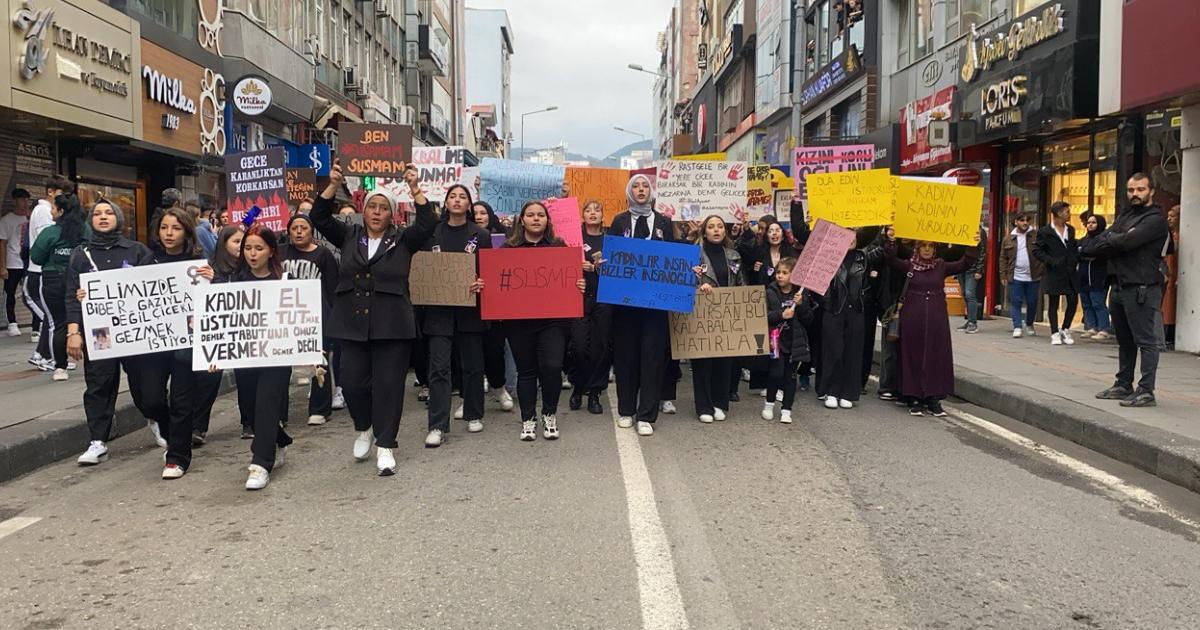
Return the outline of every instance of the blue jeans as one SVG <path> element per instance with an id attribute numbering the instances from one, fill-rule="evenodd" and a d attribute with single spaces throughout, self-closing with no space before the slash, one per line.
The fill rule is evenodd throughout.
<path id="1" fill-rule="evenodd" d="M 977 297 L 977 291 L 979 280 L 977 280 L 972 272 L 967 272 L 956 276 L 962 290 L 963 298 L 966 305 L 966 318 L 969 323 L 977 323 L 979 304 Z"/>
<path id="2" fill-rule="evenodd" d="M 1014 329 L 1021 328 L 1023 323 L 1027 326 L 1032 326 L 1036 317 L 1039 281 L 1027 281 L 1011 280 L 1008 285 L 1010 304 L 1010 311 Z M 1025 310 L 1025 315 L 1022 319 L 1022 306 Z"/>
<path id="3" fill-rule="evenodd" d="M 1080 293 L 1083 308 L 1083 313 L 1085 328 L 1098 331 L 1110 331 L 1109 311 L 1107 307 L 1107 289 L 1083 289 Z"/>

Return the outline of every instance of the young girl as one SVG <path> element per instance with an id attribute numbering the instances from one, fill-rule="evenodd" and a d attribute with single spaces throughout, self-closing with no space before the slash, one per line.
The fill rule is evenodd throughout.
<path id="1" fill-rule="evenodd" d="M 571 381 L 574 387 L 568 406 L 575 411 L 582 406 L 582 396 L 587 395 L 587 411 L 592 414 L 604 413 L 599 396 L 606 390 L 611 363 L 612 306 L 597 302 L 598 280 L 597 266 L 603 259 L 603 243 L 605 231 L 603 225 L 603 208 L 599 201 L 589 201 L 583 209 L 583 244 L 585 280 L 584 317 L 572 322 L 571 335 Z"/>
<path id="2" fill-rule="evenodd" d="M 240 224 L 223 226 L 218 235 L 216 248 L 207 269 L 202 269 L 202 273 L 212 282 L 228 282 L 237 271 L 240 263 L 241 245 L 244 234 L 244 227 Z M 195 376 L 196 380 L 196 414 L 193 433 L 193 446 L 204 445 L 210 425 L 211 412 L 217 398 L 223 378 L 223 372 L 196 372 Z M 254 408 L 251 393 L 237 390 L 239 408 L 247 411 L 241 414 L 241 439 L 253 439 L 253 425 L 252 416 L 248 411 Z"/>
<path id="3" fill-rule="evenodd" d="M 800 363 L 809 360 L 808 340 L 805 326 L 812 316 L 811 308 L 805 301 L 802 291 L 791 283 L 790 276 L 796 264 L 796 259 L 788 257 L 779 260 L 774 264 L 775 280 L 766 288 L 766 297 L 771 344 L 771 354 L 769 363 L 767 395 L 762 414 L 764 420 L 773 420 L 777 393 L 782 392 L 780 423 L 792 423 L 791 412 L 796 390 L 796 372 Z"/>
<path id="4" fill-rule="evenodd" d="M 502 326 L 492 324 L 483 335 L 483 352 L 484 374 L 493 399 L 505 411 L 511 411 L 514 407 L 514 402 L 507 388 L 515 378 L 515 366 L 510 369 L 512 362 L 511 353 L 506 350 L 505 334 Z M 482 201 L 476 201 L 473 206 L 475 223 L 491 234 L 505 234 L 505 229 L 489 204 Z"/>
<path id="5" fill-rule="evenodd" d="M 289 243 L 281 247 L 283 269 L 289 279 L 316 279 L 322 282 L 322 322 L 328 323 L 331 304 L 335 294 L 337 283 L 338 263 L 331 249 L 315 242 L 313 228 L 310 218 L 303 214 L 292 215 L 287 226 Z M 335 362 L 326 360 L 330 371 L 321 379 L 311 379 L 309 384 L 308 425 L 320 425 L 327 422 L 332 412 L 333 392 L 336 376 L 332 368 Z M 329 340 L 323 337 L 323 348 L 327 359 L 331 350 Z"/>
<path id="6" fill-rule="evenodd" d="M 740 286 L 744 284 L 741 259 L 726 231 L 724 220 L 719 215 L 710 215 L 702 222 L 700 235 L 695 242 L 701 246 L 701 264 L 694 269 L 699 280 L 699 293 L 711 294 L 714 288 Z M 727 357 L 695 359 L 691 361 L 693 375 L 694 399 L 697 414 L 701 423 L 725 420 L 729 404 L 730 385 L 733 360 Z"/>

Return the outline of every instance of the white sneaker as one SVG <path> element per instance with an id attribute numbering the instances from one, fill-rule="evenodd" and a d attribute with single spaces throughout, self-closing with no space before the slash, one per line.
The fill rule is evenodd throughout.
<path id="1" fill-rule="evenodd" d="M 483 421 L 480 419 L 476 419 L 467 421 L 467 431 L 470 433 L 477 433 L 483 431 L 484 427 Z"/>
<path id="2" fill-rule="evenodd" d="M 617 426 L 620 428 L 630 428 L 634 426 L 634 421 L 632 417 L 624 416 L 620 416 L 617 421 Z"/>
<path id="3" fill-rule="evenodd" d="M 396 464 L 391 448 L 378 447 L 377 450 L 377 468 L 379 476 L 391 476 L 395 474 Z"/>
<path id="4" fill-rule="evenodd" d="M 328 421 L 328 417 L 317 414 L 308 416 L 307 424 L 311 426 L 315 426 L 324 424 Z"/>
<path id="5" fill-rule="evenodd" d="M 1012 333 L 1012 337 L 1015 338 L 1020 338 L 1024 335 L 1023 334 L 1022 328 L 1014 328 Z"/>
<path id="6" fill-rule="evenodd" d="M 160 429 L 156 421 L 151 420 L 147 420 L 147 425 L 153 436 L 157 446 L 161 448 L 167 448 L 167 441 L 162 437 Z"/>
<path id="7" fill-rule="evenodd" d="M 1060 336 L 1062 340 L 1065 345 L 1074 345 L 1075 341 L 1071 334 L 1070 330 L 1063 330 Z"/>
<path id="8" fill-rule="evenodd" d="M 717 407 L 714 411 L 714 419 L 718 421 L 723 421 L 726 419 L 726 415 L 725 411 Z"/>
<path id="9" fill-rule="evenodd" d="M 1113 336 L 1105 331 L 1097 331 L 1092 337 L 1093 340 L 1098 341 L 1103 341 L 1111 339 Z"/>
<path id="10" fill-rule="evenodd" d="M 713 415 L 705 414 L 699 414 L 699 422 L 707 424 L 713 423 L 714 419 Z M 643 423 L 639 423 L 639 430 L 641 425 Z"/>
<path id="11" fill-rule="evenodd" d="M 784 394 L 783 394 L 782 390 L 777 390 L 775 398 L 775 402 L 782 402 L 784 398 Z"/>
<path id="12" fill-rule="evenodd" d="M 761 417 L 765 420 L 773 420 L 774 416 L 774 402 L 769 401 L 764 404 L 763 409 L 761 413 Z"/>
<path id="13" fill-rule="evenodd" d="M 309 385 L 311 381 L 311 377 L 299 377 L 297 380 L 297 384 L 301 386 L 305 386 Z"/>
<path id="14" fill-rule="evenodd" d="M 342 387 L 335 387 L 335 391 L 332 400 L 332 409 L 337 410 L 345 409 L 346 405 L 343 393 Z"/>
<path id="15" fill-rule="evenodd" d="M 54 363 L 40 356 L 40 354 L 35 351 L 27 361 L 31 365 L 32 365 L 41 371 L 50 371 L 54 369 Z"/>
<path id="16" fill-rule="evenodd" d="M 74 370 L 77 368 L 77 364 L 75 362 L 68 360 L 66 369 L 69 370 Z"/>
<path id="17" fill-rule="evenodd" d="M 77 463 L 82 466 L 87 466 L 99 464 L 107 460 L 108 454 L 108 449 L 103 441 L 91 441 L 87 450 L 77 458 Z"/>
<path id="18" fill-rule="evenodd" d="M 1060 332 L 1056 332 L 1051 334 L 1050 340 L 1050 344 L 1053 346 L 1063 345 L 1063 340 Z"/>
<path id="19" fill-rule="evenodd" d="M 30 339 L 30 343 L 37 344 L 40 340 L 40 331 L 35 329 L 35 330 L 31 331 Z"/>
<path id="20" fill-rule="evenodd" d="M 56 368 L 51 380 L 58 382 L 66 381 L 69 379 L 69 375 L 66 369 L 60 368 Z"/>
<path id="21" fill-rule="evenodd" d="M 464 404 L 460 404 L 454 412 L 453 417 L 455 419 L 461 420 L 464 416 Z"/>
<path id="22" fill-rule="evenodd" d="M 758 392 L 759 396 L 765 398 L 767 394 L 767 389 L 763 389 Z"/>
<path id="23" fill-rule="evenodd" d="M 852 401 L 844 399 L 838 400 L 838 405 L 843 409 L 850 409 L 854 406 Z"/>
<path id="24" fill-rule="evenodd" d="M 673 401 L 666 400 L 668 401 L 661 401 L 660 406 L 660 411 L 665 414 L 672 415 L 677 413 L 677 408 Z"/>
<path id="25" fill-rule="evenodd" d="M 838 409 L 838 401 L 835 397 L 831 396 L 827 396 L 824 400 L 824 406 L 829 409 Z"/>
<path id="26" fill-rule="evenodd" d="M 562 379 L 562 383 L 561 388 L 564 390 L 569 390 L 573 387 L 570 381 L 568 376 L 564 374 Z"/>
<path id="27" fill-rule="evenodd" d="M 750 370 L 743 368 L 740 374 L 742 382 L 749 382 L 751 379 L 751 375 Z"/>
<path id="28" fill-rule="evenodd" d="M 559 435 L 556 418 L 554 415 L 544 415 L 542 419 L 543 425 L 543 437 L 548 440 L 553 440 L 558 439 Z"/>
<path id="29" fill-rule="evenodd" d="M 248 490 L 259 490 L 265 488 L 269 482 L 269 473 L 265 468 L 253 464 L 248 467 L 249 474 L 244 487 Z"/>
<path id="30" fill-rule="evenodd" d="M 513 399 L 507 390 L 502 387 L 494 391 L 493 400 L 498 403 L 499 403 L 503 411 L 511 411 L 514 407 L 514 403 Z"/>
<path id="31" fill-rule="evenodd" d="M 654 432 L 653 424 L 648 422 L 640 421 L 637 424 L 637 434 L 640 436 L 651 436 Z"/>
<path id="32" fill-rule="evenodd" d="M 522 422 L 522 427 L 519 439 L 522 441 L 532 441 L 536 440 L 537 432 L 537 422 L 535 418 L 530 420 L 526 420 Z"/>
<path id="33" fill-rule="evenodd" d="M 364 461 L 369 457 L 369 453 L 373 440 L 373 431 L 369 429 L 357 433 L 356 437 L 353 444 L 353 456 L 356 461 Z"/>
<path id="34" fill-rule="evenodd" d="M 436 448 L 441 446 L 444 442 L 444 435 L 442 430 L 438 429 L 433 429 L 429 431 L 425 440 L 425 448 Z"/>
<path id="35" fill-rule="evenodd" d="M 780 423 L 787 424 L 792 424 L 791 410 L 782 410 L 780 414 Z"/>
<path id="36" fill-rule="evenodd" d="M 1026 336 L 1033 337 L 1037 336 L 1036 333 L 1036 329 L 1032 326 L 1024 326 L 1024 335 Z"/>
<path id="37" fill-rule="evenodd" d="M 175 464 L 167 464 L 162 471 L 161 478 L 165 480 L 171 480 L 180 478 L 185 475 L 186 470 L 183 468 Z"/>
<path id="38" fill-rule="evenodd" d="M 10 323 L 7 327 L 7 336 L 12 337 L 20 336 L 21 334 L 18 324 L 14 323 Z"/>

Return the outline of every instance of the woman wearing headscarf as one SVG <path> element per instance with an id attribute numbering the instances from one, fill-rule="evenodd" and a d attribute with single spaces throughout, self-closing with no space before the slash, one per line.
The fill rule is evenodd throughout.
<path id="1" fill-rule="evenodd" d="M 1081 336 L 1098 340 L 1106 340 L 1112 338 L 1109 311 L 1106 304 L 1109 284 L 1107 270 L 1107 261 L 1094 256 L 1081 253 L 1078 268 L 1079 282 L 1085 329 Z M 1090 214 L 1086 220 L 1086 234 L 1080 243 L 1081 252 L 1087 251 L 1092 241 L 1107 229 L 1106 219 L 1102 215 Z"/>
<path id="2" fill-rule="evenodd" d="M 120 372 L 123 367 L 130 383 L 130 392 L 139 411 L 144 408 L 140 379 L 140 366 L 136 357 L 96 360 L 91 359 L 86 351 L 81 301 L 80 274 L 143 265 L 151 261 L 152 255 L 147 246 L 124 237 L 124 213 L 108 200 L 100 200 L 93 205 L 90 215 L 91 234 L 86 244 L 71 252 L 66 273 L 66 353 L 76 361 L 83 360 L 85 384 L 83 403 L 90 439 L 88 449 L 77 458 L 77 463 L 84 466 L 99 464 L 107 459 L 108 451 L 106 444 L 111 434 L 120 379 Z"/>
<path id="3" fill-rule="evenodd" d="M 618 427 L 629 428 L 637 421 L 637 431 L 640 436 L 652 435 L 660 404 L 664 368 L 669 346 L 668 316 L 667 311 L 623 306 L 613 306 L 613 355 L 618 404 Z M 629 180 L 626 190 L 629 210 L 615 216 L 607 234 L 647 240 L 674 241 L 672 220 L 654 210 L 653 183 L 646 175 L 636 174 Z"/>
<path id="4" fill-rule="evenodd" d="M 334 197 L 344 181 L 339 163 L 335 160 L 329 184 L 316 201 L 310 216 L 316 228 L 342 252 L 337 287 L 327 334 L 341 341 L 343 357 L 341 364 L 345 397 L 357 433 L 352 452 L 357 461 L 368 459 L 373 436 L 377 449 L 377 470 L 382 477 L 395 474 L 396 463 L 391 449 L 397 448 L 397 435 L 403 408 L 406 378 L 417 330 L 413 307 L 408 294 L 408 279 L 412 255 L 430 238 L 438 221 L 433 206 L 420 189 L 417 169 L 410 164 L 403 176 L 414 198 L 416 212 L 415 223 L 404 228 L 391 224 L 396 201 L 385 189 L 377 188 L 364 199 L 363 225 L 346 224 L 334 218 Z"/>

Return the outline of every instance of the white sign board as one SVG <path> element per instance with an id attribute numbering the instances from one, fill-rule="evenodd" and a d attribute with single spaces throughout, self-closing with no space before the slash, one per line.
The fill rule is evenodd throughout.
<path id="1" fill-rule="evenodd" d="M 87 293 L 81 303 L 83 315 L 83 335 L 89 360 L 99 360 L 185 349 L 192 346 L 190 326 L 193 310 L 191 291 L 194 286 L 206 285 L 208 281 L 196 273 L 206 262 L 202 260 L 197 260 L 109 270 L 80 274 L 80 287 Z"/>
<path id="2" fill-rule="evenodd" d="M 254 281 L 213 284 L 198 287 L 194 295 L 196 331 L 193 353 L 193 370 L 206 371 L 211 365 L 219 369 L 314 365 L 322 364 L 321 284 L 319 280 L 278 280 L 274 281 Z"/>
<path id="3" fill-rule="evenodd" d="M 442 204 L 448 188 L 462 181 L 464 168 L 464 146 L 444 146 L 442 147 L 413 147 L 411 163 L 417 167 L 420 179 L 420 187 L 429 201 Z M 378 184 L 392 192 L 401 202 L 414 203 L 408 186 L 401 177 L 396 179 L 380 179 Z"/>
<path id="4" fill-rule="evenodd" d="M 657 162 L 656 208 L 672 217 L 673 221 L 685 221 L 700 220 L 707 216 L 715 214 L 721 216 L 726 222 L 739 223 L 746 210 L 747 200 L 747 164 L 742 162 L 708 161 L 671 161 Z"/>

